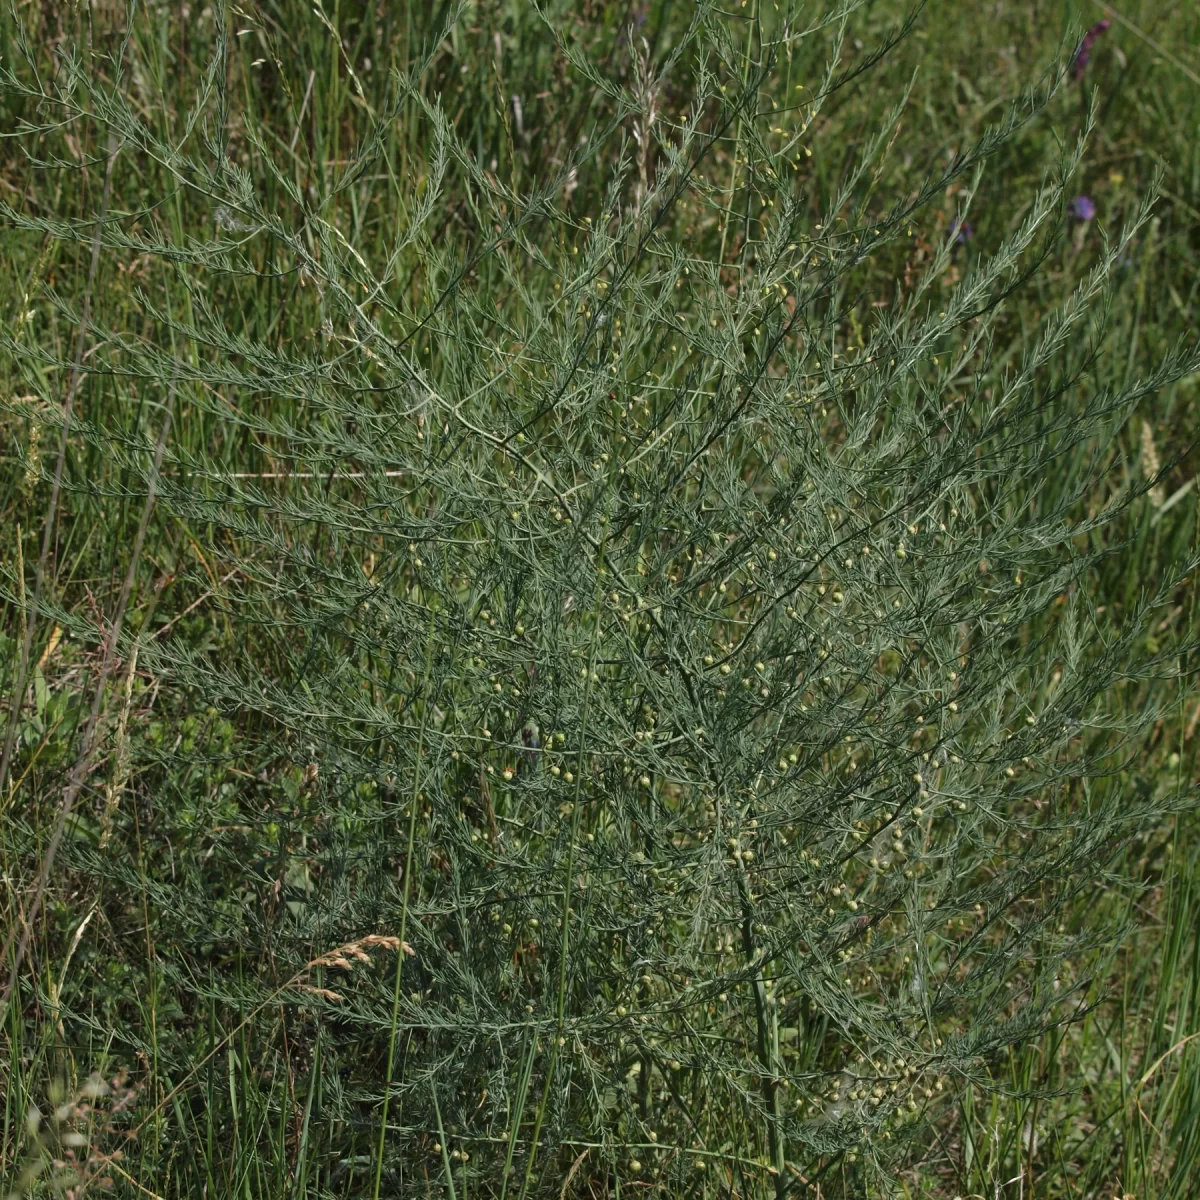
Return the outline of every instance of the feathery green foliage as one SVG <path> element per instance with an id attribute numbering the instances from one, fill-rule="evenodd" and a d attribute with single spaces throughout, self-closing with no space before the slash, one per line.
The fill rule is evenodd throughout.
<path id="1" fill-rule="evenodd" d="M 1174 464 L 1124 477 L 1109 451 L 1136 409 L 1200 369 L 1183 343 L 1133 371 L 1108 338 L 1116 277 L 1151 228 L 1151 204 L 1135 205 L 1061 298 L 1009 315 L 1072 246 L 1064 213 L 1094 112 L 1030 187 L 1021 216 L 980 250 L 963 236 L 983 171 L 1061 105 L 1062 77 L 1053 72 L 900 195 L 882 186 L 906 96 L 840 145 L 824 141 L 842 97 L 866 88 L 910 23 L 884 24 L 852 55 L 846 39 L 863 6 L 848 0 L 824 15 L 803 6 L 661 9 L 640 29 L 613 7 L 581 27 L 567 5 L 362 12 L 358 32 L 395 56 L 366 68 L 344 36 L 306 75 L 274 22 L 218 7 L 183 18 L 188 60 L 169 50 L 172 17 L 156 8 L 81 20 L 48 55 L 12 11 L 4 56 L 5 114 L 41 202 L 2 201 L 5 225 L 26 250 L 33 297 L 1 340 L 16 386 L 4 410 L 41 431 L 9 485 L 24 492 L 20 566 L 5 573 L 12 686 L 4 753 L 6 868 L 18 881 L 8 927 L 4 1016 L 15 1082 L 36 1014 L 76 1060 L 124 1066 L 139 1085 L 91 1083 L 25 1134 L 7 1086 L 6 1164 L 62 1159 L 86 1101 L 115 1111 L 87 1171 L 130 1179 L 106 1154 L 136 1127 L 140 1182 L 155 1191 L 537 1196 L 656 1183 L 683 1195 L 894 1192 L 897 1170 L 950 1110 L 1040 1094 L 1032 1066 L 998 1081 L 996 1063 L 1071 1036 L 1119 923 L 1066 917 L 1133 839 L 1185 805 L 1185 779 L 1136 790 L 1121 771 L 1179 702 L 1188 647 L 1152 637 L 1194 565 L 1186 537 L 1113 617 L 1094 597 L 1123 533 Z M 77 879 L 112 954 L 105 979 L 67 996 L 67 966 L 92 926 L 68 920 L 49 883 Z M 42 699 L 50 638 L 74 648 L 72 685 Z M 327 43 L 339 27 L 318 5 L 308 36 Z M 1192 874 L 1180 869 L 1173 904 L 1191 905 Z M 520 48 L 521 79 L 505 74 L 506 43 Z"/>

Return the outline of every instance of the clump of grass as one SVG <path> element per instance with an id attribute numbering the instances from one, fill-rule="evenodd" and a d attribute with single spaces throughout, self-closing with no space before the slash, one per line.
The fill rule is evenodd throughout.
<path id="1" fill-rule="evenodd" d="M 959 1156 L 981 1180 L 1035 1152 L 1036 1105 L 1053 1090 L 1033 1065 L 1086 1025 L 1091 969 L 1110 952 L 1120 921 L 1068 917 L 1137 836 L 1183 806 L 1184 779 L 1134 789 L 1120 769 L 1179 698 L 1186 651 L 1151 642 L 1195 562 L 1172 553 L 1113 621 L 1092 598 L 1124 521 L 1164 505 L 1162 464 L 1126 475 L 1107 452 L 1138 408 L 1200 368 L 1184 345 L 1163 348 L 1145 373 L 1113 368 L 1107 311 L 1123 263 L 1153 228 L 1147 202 L 1086 258 L 1062 299 L 1009 316 L 1048 262 L 1085 251 L 1062 223 L 1092 115 L 1067 153 L 1040 163 L 1021 217 L 984 252 L 963 238 L 986 165 L 1058 110 L 1061 72 L 1050 75 L 899 200 L 882 188 L 905 97 L 843 150 L 827 141 L 839 103 L 909 30 L 902 21 L 850 53 L 853 4 L 816 19 L 792 9 L 658 14 L 639 31 L 610 10 L 581 30 L 559 9 L 494 22 L 357 14 L 352 28 L 386 54 L 371 64 L 320 10 L 307 33 L 324 57 L 284 50 L 288 30 L 218 7 L 188 23 L 191 93 L 180 105 L 154 25 L 134 12 L 93 35 L 108 58 L 58 53 L 49 73 L 16 14 L 5 91 L 39 197 L 62 165 L 104 180 L 97 203 L 8 204 L 3 214 L 34 260 L 81 255 L 84 302 L 46 280 L 49 337 L 19 327 L 3 344 L 24 393 L 70 399 L 38 410 L 61 449 L 24 456 L 47 530 L 31 597 L 17 573 L 7 850 L 35 900 L 13 905 L 6 1024 L 16 1080 L 60 1057 L 113 1056 L 145 1071 L 136 1178 L 155 1190 L 381 1193 L 419 1186 L 511 1196 L 650 1185 L 685 1193 L 891 1190 L 935 1123 L 972 1133 L 980 1108 L 1020 1097 L 1003 1146 Z M 33 944 L 78 946 L 84 935 L 51 880 L 83 881 L 104 906 L 106 985 L 47 993 Z M 37 697 L 48 627 L 65 630 L 71 659 L 57 712 Z M 93 813 L 80 798 L 111 743 L 111 772 Z M 69 803 L 36 762 L 58 752 Z M 112 546 L 99 568 L 87 543 L 100 522 Z M 97 603 L 87 568 L 122 580 Z M 14 1124 L 5 1161 L 25 1149 Z"/>
<path id="2" fill-rule="evenodd" d="M 78 1195 L 92 1189 L 110 1191 L 118 1178 L 129 1179 L 121 1164 L 127 1155 L 122 1148 L 128 1137 L 130 1113 L 140 1100 L 138 1085 L 131 1083 L 126 1073 L 118 1072 L 109 1083 L 99 1072 L 93 1072 L 77 1087 L 68 1090 L 61 1083 L 49 1089 L 50 1112 L 43 1113 L 32 1103 L 23 1116 L 27 1160 L 16 1179 L 15 1196 L 30 1193 L 43 1183 L 57 1194 Z"/>

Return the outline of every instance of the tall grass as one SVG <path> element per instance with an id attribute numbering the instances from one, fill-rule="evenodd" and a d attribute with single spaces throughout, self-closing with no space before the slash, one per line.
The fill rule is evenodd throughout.
<path id="1" fill-rule="evenodd" d="M 1083 80 L 1050 39 L 1029 60 L 982 31 L 880 6 L 684 8 L 493 5 L 10 11 L 4 26 L 9 302 L 6 611 L 4 1167 L 17 1191 L 379 1196 L 413 1190 L 506 1196 L 654 1189 L 689 1194 L 1186 1195 L 1196 1160 L 1196 926 L 1190 632 L 1194 625 L 1194 229 L 1197 194 L 1188 67 L 1136 13 L 1098 40 Z M 937 45 L 964 69 L 913 84 L 909 65 Z M 1167 150 L 1156 174 L 1125 154 Z"/>

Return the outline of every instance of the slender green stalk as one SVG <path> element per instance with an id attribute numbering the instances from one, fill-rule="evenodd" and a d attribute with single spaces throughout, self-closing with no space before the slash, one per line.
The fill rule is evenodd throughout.
<path id="1" fill-rule="evenodd" d="M 601 588 L 605 573 L 605 533 L 596 552 L 596 588 L 592 605 L 593 625 L 588 654 L 576 754 L 575 789 L 573 794 L 569 844 L 564 868 L 560 917 L 559 965 L 555 1010 L 554 1036 L 546 1069 L 546 1076 L 535 1118 L 519 1200 L 525 1200 L 532 1182 L 538 1148 L 550 1092 L 554 1082 L 560 1050 L 564 1048 L 566 1027 L 566 1002 L 569 984 L 568 967 L 570 940 L 571 899 L 574 892 L 574 864 L 584 799 L 583 782 L 589 769 L 588 714 L 593 685 L 598 678 L 596 670 L 599 638 L 602 627 Z M 609 521 L 606 504 L 602 524 L 607 528 Z"/>
<path id="2" fill-rule="evenodd" d="M 415 842 L 416 820 L 420 805 L 426 725 L 428 713 L 434 699 L 428 693 L 432 668 L 436 614 L 431 609 L 426 640 L 424 670 L 419 694 L 423 698 L 420 730 L 416 744 L 413 765 L 413 784 L 409 799 L 408 825 L 405 854 L 399 936 L 401 945 L 397 954 L 392 995 L 391 1022 L 389 1028 L 388 1053 L 380 1117 L 373 1196 L 377 1200 L 380 1192 L 384 1157 L 388 1111 L 395 1060 L 395 1051 L 404 963 Z"/>

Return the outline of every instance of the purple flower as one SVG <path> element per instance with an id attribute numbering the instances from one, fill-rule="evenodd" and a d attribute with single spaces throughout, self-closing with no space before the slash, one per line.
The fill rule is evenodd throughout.
<path id="1" fill-rule="evenodd" d="M 622 48 L 628 45 L 629 40 L 628 33 L 641 31 L 646 22 L 649 9 L 649 2 L 638 4 L 632 15 L 634 21 L 618 36 L 617 45 Z"/>
<path id="2" fill-rule="evenodd" d="M 973 225 L 967 221 L 960 221 L 955 218 L 950 227 L 950 233 L 957 244 L 964 245 L 970 242 L 974 236 L 974 232 Z"/>
<path id="3" fill-rule="evenodd" d="M 1098 37 L 1110 28 L 1110 21 L 1106 19 L 1099 22 L 1092 26 L 1084 36 L 1075 54 L 1072 64 L 1072 73 L 1075 81 L 1081 81 L 1085 74 L 1090 58 L 1091 48 Z"/>
<path id="4" fill-rule="evenodd" d="M 1095 217 L 1096 209 L 1093 200 L 1085 195 L 1078 195 L 1068 203 L 1068 215 L 1075 220 L 1082 222 L 1088 222 Z"/>

